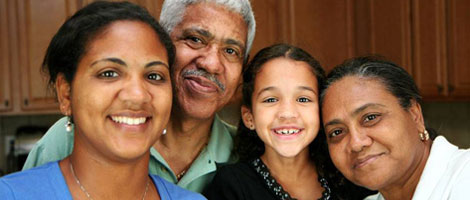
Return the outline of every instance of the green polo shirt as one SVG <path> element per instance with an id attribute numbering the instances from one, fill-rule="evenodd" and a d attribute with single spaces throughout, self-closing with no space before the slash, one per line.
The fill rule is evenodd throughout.
<path id="1" fill-rule="evenodd" d="M 222 121 L 216 116 L 213 123 L 208 145 L 203 149 L 199 155 L 194 161 L 182 179 L 178 182 L 175 174 L 173 173 L 168 164 L 163 158 L 158 151 L 153 148 L 150 149 L 151 155 L 149 166 L 149 173 L 157 175 L 181 187 L 192 191 L 201 193 L 205 187 L 209 184 L 215 174 L 216 168 L 216 164 L 227 163 L 231 163 L 235 161 L 235 157 L 230 155 L 233 147 L 233 137 L 235 134 L 236 128 Z M 74 142 L 73 131 L 67 133 L 65 130 L 66 116 L 57 121 L 37 143 L 29 154 L 24 166 L 23 170 L 31 168 L 49 162 L 63 159 L 71 154 Z"/>

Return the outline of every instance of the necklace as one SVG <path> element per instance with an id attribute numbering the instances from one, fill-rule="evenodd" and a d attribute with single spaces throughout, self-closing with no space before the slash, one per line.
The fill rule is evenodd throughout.
<path id="1" fill-rule="evenodd" d="M 177 181 L 180 181 L 183 176 L 184 176 L 191 166 L 195 159 L 197 159 L 205 148 L 206 146 L 207 148 L 208 143 L 206 142 L 199 151 L 195 158 L 194 159 L 189 165 L 190 166 L 188 166 L 180 172 L 181 173 L 176 174 Z"/>
<path id="2" fill-rule="evenodd" d="M 183 171 L 176 175 L 178 181 L 184 176 L 187 170 L 185 168 Z"/>
<path id="3" fill-rule="evenodd" d="M 69 161 L 69 165 L 73 176 L 76 182 L 79 186 L 82 191 L 84 192 L 88 199 L 93 200 L 93 199 L 89 193 L 87 192 L 85 188 L 81 183 L 77 177 L 74 171 L 74 169 L 72 164 L 73 163 Z M 150 181 L 147 179 L 146 187 L 144 193 L 142 197 L 142 200 L 145 200 L 146 195 L 148 190 L 149 184 Z"/>
<path id="4" fill-rule="evenodd" d="M 275 179 L 270 174 L 269 170 L 265 164 L 264 164 L 260 158 L 257 158 L 250 162 L 250 163 L 253 168 L 257 173 L 263 180 L 267 189 L 279 199 L 282 200 L 295 200 L 295 199 L 291 197 Z M 323 177 L 319 176 L 318 179 L 321 185 L 324 189 L 324 192 L 322 192 L 322 196 L 319 200 L 327 200 L 331 199 L 331 190 L 328 185 L 327 180 Z"/>

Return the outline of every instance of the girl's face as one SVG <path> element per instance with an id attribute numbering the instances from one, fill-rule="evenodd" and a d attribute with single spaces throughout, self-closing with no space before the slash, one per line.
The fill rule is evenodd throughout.
<path id="1" fill-rule="evenodd" d="M 244 122 L 247 127 L 256 129 L 258 135 L 265 145 L 265 153 L 274 153 L 284 157 L 294 157 L 303 151 L 307 151 L 307 146 L 311 143 L 318 133 L 320 124 L 319 118 L 318 89 L 317 80 L 311 68 L 307 63 L 280 57 L 266 62 L 256 76 L 252 98 L 252 110 L 245 107 L 242 108 L 242 117 Z"/>
<path id="2" fill-rule="evenodd" d="M 76 135 L 76 148 L 86 151 L 91 155 L 119 161 L 132 160 L 144 156 L 159 137 L 169 118 L 172 102 L 172 91 L 166 50 L 153 29 L 145 23 L 133 21 L 118 21 L 111 24 L 95 37 L 87 47 L 87 50 L 78 64 L 77 70 L 70 90 L 67 82 L 58 77 L 58 92 L 61 103 L 61 110 L 66 114 L 72 114 L 74 118 Z"/>

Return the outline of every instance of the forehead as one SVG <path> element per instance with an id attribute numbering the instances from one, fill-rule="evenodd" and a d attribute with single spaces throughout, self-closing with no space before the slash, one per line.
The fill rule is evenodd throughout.
<path id="1" fill-rule="evenodd" d="M 209 2 L 203 2 L 195 4 L 189 5 L 186 9 L 182 20 L 173 30 L 171 35 L 180 34 L 185 30 L 190 29 L 202 29 L 209 32 L 211 34 L 216 38 L 221 39 L 231 39 L 239 41 L 245 45 L 247 32 L 247 26 L 241 15 L 237 13 L 230 11 L 223 7 Z"/>
<path id="2" fill-rule="evenodd" d="M 291 59 L 280 57 L 271 60 L 263 64 L 260 69 L 255 78 L 255 88 L 260 89 L 259 87 L 266 87 L 266 84 L 284 86 L 299 85 L 313 87 L 313 89 L 317 90 L 317 81 L 316 77 L 311 68 L 306 62 L 300 61 L 296 61 Z"/>
<path id="3" fill-rule="evenodd" d="M 324 99 L 323 107 L 326 115 L 342 111 L 349 112 L 362 106 L 371 103 L 373 104 L 378 103 L 390 107 L 399 106 L 397 98 L 386 89 L 383 83 L 376 79 L 356 76 L 347 76 L 335 82 L 327 89 Z"/>
<path id="4" fill-rule="evenodd" d="M 86 47 L 87 50 L 83 56 L 96 56 L 100 57 L 105 56 L 119 56 L 128 57 L 132 56 L 147 57 L 147 56 L 160 58 L 166 60 L 167 56 L 166 50 L 161 43 L 156 32 L 148 24 L 138 21 L 121 20 L 112 23 L 105 27 L 94 37 L 89 41 Z"/>

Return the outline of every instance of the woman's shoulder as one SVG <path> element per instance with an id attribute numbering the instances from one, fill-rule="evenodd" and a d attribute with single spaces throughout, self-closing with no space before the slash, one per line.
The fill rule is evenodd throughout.
<path id="1" fill-rule="evenodd" d="M 150 174 L 151 177 L 156 186 L 162 200 L 172 199 L 185 200 L 202 200 L 207 199 L 200 194 L 199 194 L 180 187 L 174 184 L 169 182 L 162 178 L 156 175 L 155 175 Z"/>
<path id="2" fill-rule="evenodd" d="M 60 197 L 60 199 L 72 199 L 57 161 L 56 161 L 23 171 L 14 173 L 0 178 L 0 196 L 7 196 L 12 195 L 16 198 L 29 199 L 46 199 L 51 196 L 56 197 Z"/>

